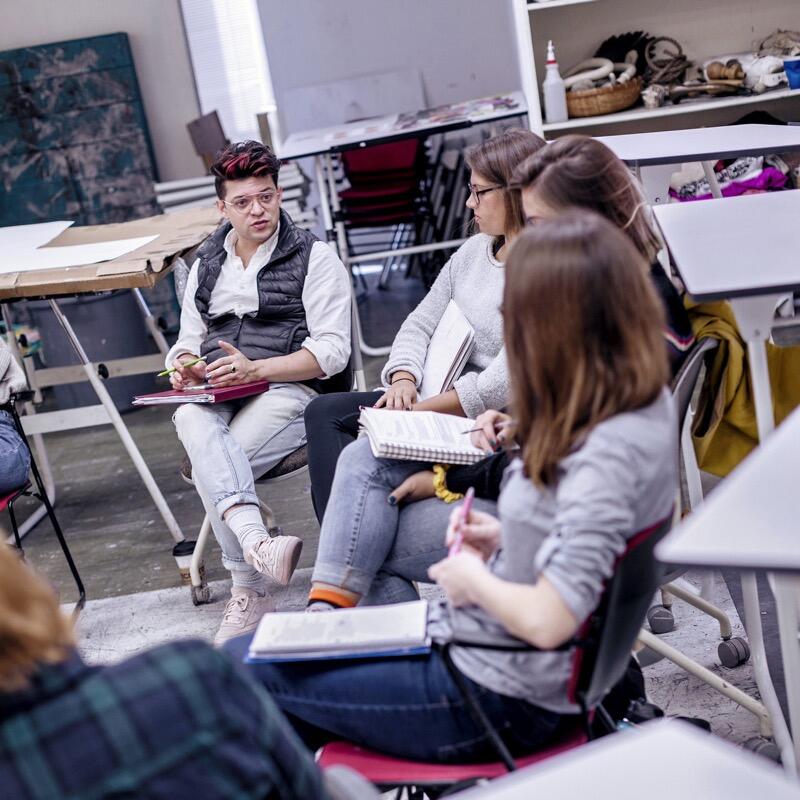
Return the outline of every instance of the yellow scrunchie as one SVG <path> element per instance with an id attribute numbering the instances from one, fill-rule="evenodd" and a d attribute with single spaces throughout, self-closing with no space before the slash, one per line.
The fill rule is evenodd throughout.
<path id="1" fill-rule="evenodd" d="M 434 474 L 433 485 L 436 497 L 442 500 L 446 503 L 452 503 L 458 501 L 465 496 L 461 493 L 449 491 L 446 485 L 446 472 L 449 467 L 448 465 L 434 464 L 433 469 Z"/>

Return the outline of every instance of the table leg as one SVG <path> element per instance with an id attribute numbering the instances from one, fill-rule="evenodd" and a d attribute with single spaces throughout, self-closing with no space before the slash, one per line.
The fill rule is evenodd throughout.
<path id="1" fill-rule="evenodd" d="M 798 628 L 800 621 L 798 614 L 798 602 L 800 602 L 800 580 L 796 575 L 775 574 L 771 576 L 776 605 L 787 699 L 791 728 L 794 738 L 795 772 L 800 764 L 800 643 L 798 639 Z M 784 759 L 784 766 L 789 769 Z"/>
<path id="2" fill-rule="evenodd" d="M 748 345 L 748 359 L 755 404 L 759 440 L 763 442 L 775 428 L 774 415 L 766 353 L 766 342 L 770 335 L 771 325 L 781 294 L 736 298 L 730 301 L 739 330 Z M 787 771 L 794 773 L 794 753 L 791 736 L 780 706 L 769 671 L 764 644 L 759 595 L 755 575 L 751 573 L 742 573 L 741 580 L 744 611 L 744 623 L 751 649 L 755 677 L 762 699 L 770 714 L 776 743 L 781 751 L 783 764 Z"/>
<path id="3" fill-rule="evenodd" d="M 66 317 L 61 310 L 56 300 L 50 298 L 49 302 L 54 314 L 64 330 L 78 356 L 87 378 L 116 430 L 154 502 L 170 533 L 176 542 L 182 542 L 185 538 L 168 505 L 105 387 Z"/>
<path id="4" fill-rule="evenodd" d="M 166 355 L 169 351 L 169 346 L 155 318 L 152 314 L 140 288 L 133 288 L 132 291 L 135 299 L 143 316 L 145 324 L 154 341 L 160 352 Z"/>
<path id="5" fill-rule="evenodd" d="M 714 168 L 714 162 L 710 161 L 703 161 L 702 164 L 705 176 L 709 184 L 710 190 L 713 198 L 718 199 L 722 199 L 723 197 L 719 183 Z"/>

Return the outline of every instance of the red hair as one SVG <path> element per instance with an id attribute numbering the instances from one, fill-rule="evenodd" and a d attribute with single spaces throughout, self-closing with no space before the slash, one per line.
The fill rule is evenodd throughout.
<path id="1" fill-rule="evenodd" d="M 278 175 L 281 163 L 270 147 L 258 142 L 250 140 L 231 144 L 222 150 L 218 152 L 210 169 L 211 174 L 215 176 L 215 186 L 217 195 L 222 199 L 225 195 L 225 180 L 240 180 L 252 177 L 264 177 L 271 176 L 276 186 L 278 185 Z"/>

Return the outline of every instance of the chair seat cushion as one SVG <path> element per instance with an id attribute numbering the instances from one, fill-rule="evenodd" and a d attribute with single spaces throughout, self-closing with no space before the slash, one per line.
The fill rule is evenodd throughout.
<path id="1" fill-rule="evenodd" d="M 25 483 L 25 485 L 6 494 L 0 496 L 0 511 L 3 511 L 8 508 L 9 504 L 13 502 L 16 498 L 23 494 L 31 485 L 29 481 Z"/>
<path id="2" fill-rule="evenodd" d="M 300 469 L 306 466 L 308 462 L 307 447 L 308 446 L 304 445 L 286 456 L 261 477 L 257 479 L 257 482 L 270 480 L 287 475 Z M 182 460 L 179 468 L 179 472 L 182 479 L 191 484 L 193 483 L 192 472 L 192 464 L 187 454 Z"/>
<path id="3" fill-rule="evenodd" d="M 324 746 L 318 759 L 319 766 L 324 769 L 336 765 L 347 766 L 379 786 L 419 785 L 442 786 L 477 778 L 494 778 L 508 773 L 502 762 L 495 762 L 468 764 L 443 764 L 414 761 L 396 758 L 363 748 L 344 741 L 336 741 Z M 514 759 L 520 769 L 540 762 L 585 743 L 587 738 L 580 722 L 564 731 L 547 747 L 531 755 Z"/>

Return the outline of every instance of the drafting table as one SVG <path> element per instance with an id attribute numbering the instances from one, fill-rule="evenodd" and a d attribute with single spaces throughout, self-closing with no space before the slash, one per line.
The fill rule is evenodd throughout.
<path id="1" fill-rule="evenodd" d="M 763 445 L 775 427 L 766 351 L 776 307 L 786 294 L 800 289 L 800 260 L 797 253 L 796 229 L 800 213 L 800 190 L 734 197 L 723 203 L 707 202 L 654 206 L 654 213 L 677 270 L 689 294 L 697 302 L 729 300 L 741 334 L 747 344 L 759 438 Z M 742 575 L 742 585 L 745 616 L 744 622 L 750 642 L 758 687 L 772 720 L 779 746 L 785 751 L 789 737 L 768 671 L 764 649 L 757 587 L 754 574 Z"/>
<path id="2" fill-rule="evenodd" d="M 675 721 L 654 721 L 637 728 L 611 735 L 493 781 L 484 787 L 457 794 L 459 800 L 574 800 L 586 798 L 597 800 L 674 800 L 681 797 L 690 800 L 731 800 L 767 798 L 771 800 L 800 800 L 800 787 L 767 760 L 684 723 Z"/>
<path id="3" fill-rule="evenodd" d="M 635 170 L 642 184 L 647 200 L 654 205 L 668 203 L 669 178 L 681 163 L 688 162 L 701 162 L 713 196 L 717 198 L 723 197 L 712 165 L 720 159 L 734 159 L 741 156 L 757 156 L 785 152 L 800 151 L 800 126 L 755 124 L 747 124 L 667 131 L 663 131 L 596 137 Z"/>
<path id="4" fill-rule="evenodd" d="M 30 359 L 23 361 L 15 337 L 7 337 L 13 353 L 25 369 L 29 384 L 40 402 L 42 387 L 88 381 L 100 401 L 96 405 L 38 413 L 32 403 L 26 403 L 22 422 L 25 430 L 33 439 L 42 473 L 51 503 L 55 503 L 55 487 L 41 434 L 108 424 L 113 425 L 176 544 L 173 554 L 178 558 L 191 554 L 191 549 L 107 390 L 98 371 L 99 365 L 90 361 L 83 346 L 58 302 L 59 297 L 126 289 L 132 290 L 147 327 L 161 352 L 154 354 L 106 361 L 105 366 L 109 377 L 155 372 L 162 369 L 168 346 L 141 293 L 141 289 L 151 287 L 170 273 L 170 255 L 184 251 L 199 243 L 218 226 L 219 216 L 216 209 L 204 208 L 185 211 L 134 222 L 72 229 L 66 238 L 107 231 L 111 239 L 124 230 L 131 237 L 140 227 L 160 237 L 150 245 L 111 261 L 89 265 L 0 275 L 0 302 L 7 329 L 13 330 L 12 302 L 25 299 L 46 299 L 74 349 L 80 365 L 36 370 Z M 21 533 L 27 532 L 42 516 L 37 510 L 21 527 Z"/>
<path id="5" fill-rule="evenodd" d="M 507 94 L 494 96 L 406 114 L 394 114 L 331 127 L 291 134 L 278 148 L 277 153 L 281 159 L 290 160 L 313 156 L 315 163 L 315 178 L 320 197 L 321 211 L 328 241 L 336 243 L 340 257 L 347 266 L 365 261 L 437 250 L 457 248 L 464 240 L 454 240 L 368 253 L 350 258 L 344 222 L 334 220 L 340 210 L 332 159 L 332 155 L 343 151 L 412 138 L 422 138 L 527 114 L 523 93 L 517 91 Z M 387 355 L 390 348 L 372 348 L 364 343 L 357 314 L 356 316 L 358 340 L 365 355 Z"/>
<path id="6" fill-rule="evenodd" d="M 752 453 L 720 484 L 703 504 L 665 538 L 655 551 L 660 560 L 686 566 L 735 568 L 749 574 L 755 582 L 755 571 L 767 571 L 775 596 L 791 728 L 793 733 L 795 764 L 800 764 L 800 644 L 798 640 L 798 603 L 800 596 L 800 550 L 797 533 L 800 506 L 797 482 L 797 464 L 800 457 L 800 410 L 795 410 L 771 436 Z"/>

